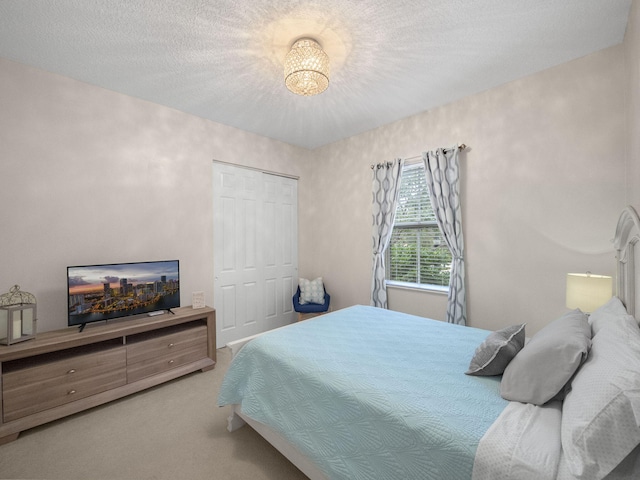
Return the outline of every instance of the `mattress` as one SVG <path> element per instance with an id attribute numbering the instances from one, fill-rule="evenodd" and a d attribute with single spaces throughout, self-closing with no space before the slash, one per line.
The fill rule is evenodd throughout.
<path id="1" fill-rule="evenodd" d="M 244 414 L 270 427 L 284 437 L 332 479 L 471 479 L 474 460 L 479 441 L 509 403 L 500 397 L 500 377 L 477 377 L 464 375 L 476 348 L 490 332 L 446 323 L 367 306 L 356 306 L 260 335 L 242 348 L 231 363 L 218 395 L 218 405 L 239 404 Z"/>

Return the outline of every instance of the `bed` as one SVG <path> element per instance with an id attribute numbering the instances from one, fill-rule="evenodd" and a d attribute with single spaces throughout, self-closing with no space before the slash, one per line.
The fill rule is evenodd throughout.
<path id="1" fill-rule="evenodd" d="M 355 306 L 232 343 L 233 358 L 218 395 L 218 406 L 233 405 L 228 428 L 232 431 L 248 423 L 311 479 L 352 479 L 501 480 L 639 479 L 640 471 L 640 330 L 634 317 L 639 271 L 634 250 L 640 236 L 640 222 L 634 209 L 628 206 L 620 217 L 614 239 L 618 269 L 616 297 L 589 317 L 578 311 L 567 312 L 525 342 L 525 325 L 510 325 L 497 332 L 459 326 L 367 306 Z"/>

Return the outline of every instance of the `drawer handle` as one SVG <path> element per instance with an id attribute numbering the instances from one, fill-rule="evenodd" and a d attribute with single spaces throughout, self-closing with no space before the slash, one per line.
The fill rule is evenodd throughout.
<path id="1" fill-rule="evenodd" d="M 172 365 L 174 362 L 174 360 L 169 360 L 168 363 L 170 365 Z"/>
<path id="2" fill-rule="evenodd" d="M 168 346 L 168 348 L 170 348 L 174 347 L 174 343 L 169 343 Z"/>
<path id="3" fill-rule="evenodd" d="M 76 370 L 75 369 L 71 369 L 66 373 L 68 374 L 72 374 L 76 373 Z"/>
<path id="4" fill-rule="evenodd" d="M 76 393 L 76 390 L 70 390 L 69 392 L 68 390 L 68 395 L 72 395 Z"/>

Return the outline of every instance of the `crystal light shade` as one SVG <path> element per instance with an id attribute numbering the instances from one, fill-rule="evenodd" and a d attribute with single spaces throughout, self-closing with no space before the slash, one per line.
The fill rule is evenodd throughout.
<path id="1" fill-rule="evenodd" d="M 316 41 L 308 38 L 298 39 L 293 45 L 290 52 L 286 55 L 284 63 L 284 70 L 285 84 L 290 91 L 298 95 L 309 96 L 315 95 L 321 93 L 328 88 L 329 81 L 329 58 Z"/>

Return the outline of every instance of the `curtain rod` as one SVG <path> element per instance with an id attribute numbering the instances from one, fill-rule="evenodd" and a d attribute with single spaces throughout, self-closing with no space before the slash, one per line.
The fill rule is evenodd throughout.
<path id="1" fill-rule="evenodd" d="M 410 161 L 420 159 L 422 159 L 422 155 L 423 154 L 412 157 L 406 158 L 405 161 Z M 466 149 L 466 145 L 465 144 L 461 144 L 456 148 L 459 150 L 464 150 Z M 446 148 L 442 150 L 446 153 L 450 152 L 453 149 L 449 148 Z"/>
<path id="2" fill-rule="evenodd" d="M 389 167 L 392 165 L 392 162 L 385 162 L 383 163 L 373 164 L 371 165 L 371 169 Z M 411 162 L 420 159 L 422 159 L 422 155 L 423 154 L 412 157 L 407 158 L 406 157 L 405 162 Z M 464 150 L 468 147 L 464 144 L 459 144 L 457 147 L 458 150 Z M 446 153 L 450 152 L 453 149 L 449 148 L 446 148 L 442 150 Z"/>

